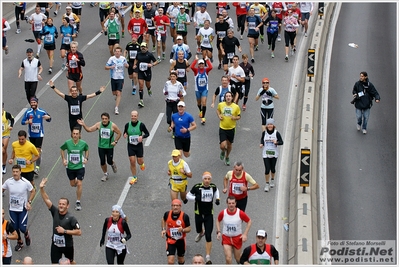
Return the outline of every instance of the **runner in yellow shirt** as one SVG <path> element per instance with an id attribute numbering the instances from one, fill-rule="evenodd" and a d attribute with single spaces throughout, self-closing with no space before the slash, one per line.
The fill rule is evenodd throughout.
<path id="1" fill-rule="evenodd" d="M 35 185 L 33 180 L 34 176 L 34 162 L 38 159 L 40 154 L 36 148 L 31 142 L 27 140 L 27 132 L 21 129 L 18 133 L 18 141 L 14 141 L 12 144 L 12 154 L 9 160 L 9 164 L 16 164 L 21 167 L 21 176 L 25 178 L 30 181 L 33 186 Z M 15 159 L 15 163 L 14 162 Z"/>
<path id="2" fill-rule="evenodd" d="M 221 102 L 219 103 L 216 111 L 218 116 L 220 120 L 219 132 L 220 146 L 221 151 L 220 158 L 221 160 L 225 160 L 225 164 L 228 166 L 230 165 L 230 161 L 229 156 L 232 149 L 232 144 L 234 141 L 235 131 L 237 120 L 241 119 L 240 118 L 240 109 L 238 105 L 232 102 L 233 100 L 233 96 L 231 92 L 225 92 L 225 102 Z"/>

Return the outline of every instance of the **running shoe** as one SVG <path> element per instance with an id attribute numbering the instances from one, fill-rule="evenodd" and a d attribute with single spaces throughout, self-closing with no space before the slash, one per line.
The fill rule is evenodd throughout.
<path id="1" fill-rule="evenodd" d="M 163 52 L 162 56 L 162 60 L 165 60 L 165 54 Z"/>
<path id="2" fill-rule="evenodd" d="M 38 176 L 40 171 L 40 167 L 38 166 L 36 166 L 34 170 L 34 175 Z"/>
<path id="3" fill-rule="evenodd" d="M 2 173 L 5 174 L 6 174 L 6 165 L 3 165 L 2 168 Z"/>
<path id="4" fill-rule="evenodd" d="M 255 51 L 258 51 L 258 45 L 255 46 Z"/>
<path id="5" fill-rule="evenodd" d="M 23 247 L 24 246 L 23 242 L 17 242 L 17 245 L 15 247 L 15 251 L 20 251 Z"/>
<path id="6" fill-rule="evenodd" d="M 203 114 L 201 110 L 199 113 L 199 117 L 202 118 L 202 114 Z"/>
<path id="7" fill-rule="evenodd" d="M 225 155 L 225 151 L 222 151 L 220 154 L 220 159 L 223 160 L 224 160 Z"/>
<path id="8" fill-rule="evenodd" d="M 30 246 L 31 242 L 31 238 L 30 237 L 29 232 L 28 230 L 26 234 L 25 232 L 25 242 L 27 246 Z"/>
<path id="9" fill-rule="evenodd" d="M 268 50 L 272 49 L 271 48 L 271 45 L 268 45 Z"/>
<path id="10" fill-rule="evenodd" d="M 136 95 L 136 88 L 133 87 L 132 91 L 132 95 Z"/>
<path id="11" fill-rule="evenodd" d="M 205 234 L 205 233 L 203 230 L 202 233 L 198 233 L 195 239 L 195 242 L 199 242 Z"/>
<path id="12" fill-rule="evenodd" d="M 306 31 L 304 36 L 307 37 L 307 33 Z"/>
<path id="13" fill-rule="evenodd" d="M 129 183 L 131 185 L 135 184 L 136 182 L 137 184 L 137 179 L 138 181 L 137 176 L 133 176 L 132 178 L 131 176 L 131 179 Z"/>
<path id="14" fill-rule="evenodd" d="M 240 36 L 240 40 L 243 40 L 243 36 L 241 34 Z"/>
<path id="15" fill-rule="evenodd" d="M 270 187 L 269 183 L 266 183 L 265 188 L 264 186 L 264 191 L 267 192 L 269 192 Z"/>
<path id="16" fill-rule="evenodd" d="M 156 52 L 156 48 L 157 47 L 153 46 L 152 51 L 152 53 L 155 53 Z"/>
<path id="17" fill-rule="evenodd" d="M 151 98 L 152 94 L 152 91 L 150 90 L 148 90 L 148 94 Z"/>
<path id="18" fill-rule="evenodd" d="M 188 199 L 186 199 L 182 201 L 184 202 L 182 203 L 187 204 L 188 203 Z"/>
<path id="19" fill-rule="evenodd" d="M 228 157 L 226 157 L 225 160 L 225 164 L 228 166 L 230 166 L 230 161 Z"/>
<path id="20" fill-rule="evenodd" d="M 38 59 L 40 58 L 39 53 L 38 54 L 37 52 L 35 57 Z"/>
<path id="21" fill-rule="evenodd" d="M 274 58 L 274 53 L 272 51 L 271 56 L 271 58 Z"/>
<path id="22" fill-rule="evenodd" d="M 260 35 L 261 42 L 263 45 L 264 41 L 264 35 Z"/>
<path id="23" fill-rule="evenodd" d="M 218 66 L 219 71 L 221 69 L 222 65 L 220 63 Z"/>
<path id="24" fill-rule="evenodd" d="M 288 61 L 288 55 L 285 56 L 285 61 Z"/>
<path id="25" fill-rule="evenodd" d="M 48 74 L 52 74 L 52 68 L 50 67 L 48 71 Z"/>
<path id="26" fill-rule="evenodd" d="M 292 56 L 295 55 L 295 52 L 292 48 L 291 53 Z"/>
<path id="27" fill-rule="evenodd" d="M 255 61 L 253 57 L 251 60 L 251 63 L 255 63 Z"/>
<path id="28" fill-rule="evenodd" d="M 56 17 L 58 12 L 56 11 L 53 12 L 55 17 Z"/>
<path id="29" fill-rule="evenodd" d="M 126 37 L 125 36 L 123 31 L 122 34 L 122 38 Z"/>
<path id="30" fill-rule="evenodd" d="M 144 163 L 140 165 L 141 172 L 142 171 L 146 170 L 145 169 L 145 164 Z"/>
<path id="31" fill-rule="evenodd" d="M 16 34 L 18 34 L 22 32 L 20 31 L 22 30 L 18 29 L 16 30 Z"/>
<path id="32" fill-rule="evenodd" d="M 205 125 L 206 121 L 206 119 L 204 118 L 201 119 L 201 124 L 204 125 Z"/>
<path id="33" fill-rule="evenodd" d="M 5 50 L 5 55 L 8 55 L 9 51 L 9 48 L 7 46 Z"/>
<path id="34" fill-rule="evenodd" d="M 80 201 L 76 201 L 75 205 L 75 209 L 76 211 L 80 211 L 82 209 Z"/>
<path id="35" fill-rule="evenodd" d="M 270 188 L 274 188 L 275 186 L 275 181 L 276 180 L 272 179 L 270 181 Z"/>
<path id="36" fill-rule="evenodd" d="M 360 131 L 361 129 L 361 125 L 357 125 L 359 124 L 355 125 L 357 126 L 357 130 Z"/>
<path id="37" fill-rule="evenodd" d="M 209 255 L 208 257 L 207 255 L 206 260 L 206 265 L 212 265 L 212 262 Z"/>
<path id="38" fill-rule="evenodd" d="M 242 110 L 245 111 L 246 109 L 246 105 L 244 103 L 242 106 Z"/>
<path id="39" fill-rule="evenodd" d="M 119 115 L 119 112 L 118 107 L 115 107 L 115 115 Z"/>
<path id="40" fill-rule="evenodd" d="M 109 175 L 105 174 L 104 175 L 101 179 L 101 181 L 105 182 L 106 181 L 108 180 L 108 176 Z"/>
<path id="41" fill-rule="evenodd" d="M 143 100 L 140 100 L 138 104 L 139 107 L 144 107 L 144 103 Z"/>
<path id="42" fill-rule="evenodd" d="M 117 173 L 117 167 L 115 161 L 111 166 L 114 173 Z"/>
<path id="43" fill-rule="evenodd" d="M 280 42 L 281 42 L 281 35 L 279 34 L 277 38 L 277 41 Z"/>
<path id="44" fill-rule="evenodd" d="M 362 130 L 363 134 L 367 134 L 367 130 L 365 129 Z"/>
<path id="45" fill-rule="evenodd" d="M 158 57 L 157 62 L 160 63 L 162 62 L 160 61 L 162 61 L 160 57 Z"/>

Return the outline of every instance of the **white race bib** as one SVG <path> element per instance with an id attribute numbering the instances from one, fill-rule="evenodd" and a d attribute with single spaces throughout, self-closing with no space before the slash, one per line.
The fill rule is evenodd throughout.
<path id="1" fill-rule="evenodd" d="M 184 69 L 178 69 L 176 70 L 177 76 L 177 77 L 182 78 L 185 76 L 186 72 L 186 70 Z"/>
<path id="2" fill-rule="evenodd" d="M 100 133 L 100 138 L 106 139 L 110 139 L 111 131 L 110 129 L 105 128 L 101 128 Z"/>
<path id="3" fill-rule="evenodd" d="M 63 37 L 63 43 L 66 44 L 70 44 L 71 40 L 71 37 L 70 36 L 67 36 Z"/>
<path id="4" fill-rule="evenodd" d="M 60 235 L 54 234 L 53 239 L 54 245 L 56 245 L 58 247 L 66 247 L 66 244 L 65 237 L 63 234 L 62 236 Z"/>
<path id="5" fill-rule="evenodd" d="M 45 37 L 45 41 L 48 42 L 53 42 L 53 35 L 49 34 L 48 33 Z"/>
<path id="6" fill-rule="evenodd" d="M 232 193 L 237 195 L 242 194 L 243 194 L 243 191 L 239 188 L 245 185 L 243 184 L 245 183 L 233 183 L 232 186 Z"/>
<path id="7" fill-rule="evenodd" d="M 26 168 L 26 159 L 24 158 L 16 158 L 16 163 L 18 166 L 19 164 L 22 169 Z"/>
<path id="8" fill-rule="evenodd" d="M 14 196 L 10 196 L 10 205 L 13 210 L 22 211 L 23 209 L 24 199 L 21 197 Z"/>
<path id="9" fill-rule="evenodd" d="M 212 190 L 207 190 L 203 189 L 202 191 L 201 189 L 201 201 L 204 202 L 212 202 L 213 198 L 213 190 L 211 189 Z"/>
<path id="10" fill-rule="evenodd" d="M 34 31 L 41 31 L 42 29 L 42 23 L 34 23 Z"/>
<path id="11" fill-rule="evenodd" d="M 78 66 L 77 61 L 73 60 L 69 60 L 69 67 L 72 68 L 77 68 Z"/>
<path id="12" fill-rule="evenodd" d="M 130 50 L 129 53 L 129 58 L 131 59 L 135 59 L 137 55 L 137 51 L 135 50 Z"/>
<path id="13" fill-rule="evenodd" d="M 139 136 L 140 135 L 133 135 L 129 136 L 129 144 L 136 145 L 140 142 L 138 140 Z"/>
<path id="14" fill-rule="evenodd" d="M 80 106 L 78 105 L 71 105 L 70 108 L 70 114 L 73 115 L 79 115 L 80 113 Z"/>
<path id="15" fill-rule="evenodd" d="M 180 228 L 171 228 L 169 229 L 170 237 L 176 240 L 178 240 L 182 238 L 182 232 L 178 232 L 178 229 Z"/>
<path id="16" fill-rule="evenodd" d="M 146 71 L 148 68 L 148 63 L 141 62 L 139 65 L 140 72 L 141 71 Z"/>
<path id="17" fill-rule="evenodd" d="M 69 153 L 69 162 L 73 163 L 74 164 L 78 164 L 80 161 L 80 154 L 71 153 L 70 155 Z"/>
<path id="18" fill-rule="evenodd" d="M 41 124 L 39 123 L 32 123 L 31 126 L 31 132 L 34 133 L 39 133 L 41 128 Z"/>

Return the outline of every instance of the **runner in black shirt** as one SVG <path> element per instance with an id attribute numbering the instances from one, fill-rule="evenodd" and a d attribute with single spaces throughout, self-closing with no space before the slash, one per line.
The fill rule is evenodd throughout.
<path id="1" fill-rule="evenodd" d="M 135 33 L 132 36 L 132 41 L 130 42 L 126 45 L 126 49 L 124 53 L 124 56 L 127 60 L 129 64 L 128 71 L 129 77 L 132 81 L 132 95 L 136 95 L 136 88 L 138 81 L 138 74 L 137 76 L 138 69 L 136 65 L 136 68 L 133 68 L 134 62 L 138 53 L 140 52 L 140 44 L 137 43 L 138 37 Z"/>
<path id="2" fill-rule="evenodd" d="M 56 88 L 53 81 L 51 79 L 49 82 L 50 87 L 61 97 L 68 103 L 69 117 L 69 122 L 71 133 L 73 129 L 73 128 L 77 126 L 80 130 L 82 126 L 77 123 L 77 120 L 83 118 L 82 111 L 82 103 L 88 99 L 95 97 L 97 95 L 101 94 L 106 88 L 105 86 L 101 86 L 99 90 L 97 92 L 87 95 L 78 95 L 78 90 L 76 86 L 72 86 L 70 90 L 71 94 L 71 97 L 70 95 L 66 95 Z"/>
<path id="3" fill-rule="evenodd" d="M 228 69 L 228 62 L 232 63 L 232 60 L 235 54 L 235 47 L 237 46 L 239 50 L 240 54 L 242 51 L 239 40 L 234 36 L 234 32 L 232 29 L 228 29 L 227 32 L 227 36 L 226 36 L 222 39 L 220 47 L 221 47 L 221 52 L 224 57 L 223 58 L 223 68 L 227 75 Z"/>

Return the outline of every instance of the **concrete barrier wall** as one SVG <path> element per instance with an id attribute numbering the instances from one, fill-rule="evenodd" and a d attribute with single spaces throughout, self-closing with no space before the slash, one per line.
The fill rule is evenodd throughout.
<path id="1" fill-rule="evenodd" d="M 290 223 L 288 263 L 305 265 L 318 263 L 316 250 L 317 248 L 317 242 L 320 238 L 318 228 L 319 217 L 318 210 L 318 164 L 318 148 L 319 136 L 318 129 L 320 109 L 320 93 L 322 89 L 323 82 L 324 50 L 332 16 L 335 8 L 336 3 L 325 3 L 324 10 L 324 14 L 322 18 L 316 17 L 317 13 L 318 3 L 314 3 L 314 17 L 311 22 L 315 26 L 311 38 L 310 49 L 315 49 L 314 72 L 314 76 L 310 82 L 308 78 L 301 85 L 303 93 L 302 98 L 297 100 L 301 103 L 300 127 L 296 145 L 297 159 L 292 161 L 292 170 L 296 170 L 296 175 L 292 176 L 290 191 L 290 215 L 289 219 Z M 309 178 L 310 182 L 304 194 L 303 189 L 299 184 L 300 179 L 301 149 L 310 149 L 310 173 Z"/>

